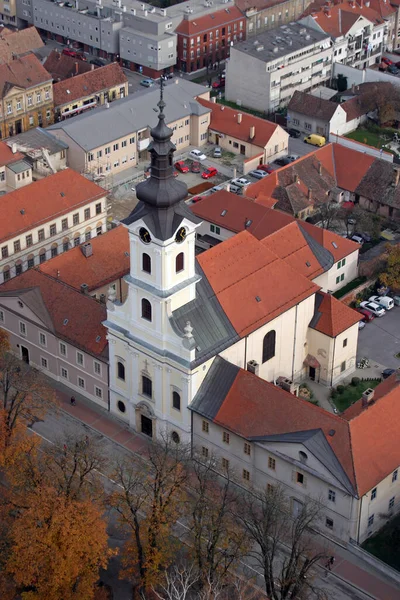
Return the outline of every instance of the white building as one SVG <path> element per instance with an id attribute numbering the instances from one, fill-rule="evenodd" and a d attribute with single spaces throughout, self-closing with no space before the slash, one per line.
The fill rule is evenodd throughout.
<path id="1" fill-rule="evenodd" d="M 232 47 L 230 60 L 227 64 L 225 96 L 229 101 L 264 112 L 269 112 L 287 104 L 295 90 L 308 91 L 328 81 L 331 77 L 332 51 L 330 36 L 324 33 L 297 23 L 292 23 L 258 35 L 256 39 L 251 38 Z"/>

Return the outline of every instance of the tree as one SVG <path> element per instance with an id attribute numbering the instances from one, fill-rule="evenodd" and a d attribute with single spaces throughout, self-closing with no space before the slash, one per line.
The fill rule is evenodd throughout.
<path id="1" fill-rule="evenodd" d="M 212 585 L 217 579 L 223 580 L 228 574 L 229 570 L 234 568 L 247 551 L 246 535 L 244 529 L 238 526 L 235 513 L 237 494 L 230 470 L 226 468 L 223 479 L 216 474 L 216 460 L 214 456 L 193 461 L 194 480 L 192 484 L 193 494 L 190 503 L 190 514 L 188 518 L 189 534 L 189 541 L 201 584 L 205 587 L 208 581 Z"/>
<path id="2" fill-rule="evenodd" d="M 267 595 L 272 600 L 282 600 L 290 598 L 301 598 L 302 600 L 313 597 L 321 600 L 326 597 L 324 592 L 316 587 L 313 582 L 313 567 L 320 561 L 328 557 L 326 550 L 317 548 L 313 541 L 313 536 L 310 529 L 318 523 L 321 507 L 318 502 L 308 500 L 299 506 L 298 514 L 293 516 L 290 511 L 288 500 L 283 491 L 278 485 L 260 493 L 247 493 L 242 495 L 238 518 L 242 524 L 253 544 L 250 554 L 256 559 L 262 570 L 264 576 Z"/>
<path id="3" fill-rule="evenodd" d="M 315 210 L 320 217 L 320 225 L 323 229 L 334 230 L 336 229 L 340 213 L 340 206 L 338 203 L 331 200 L 326 201 L 315 205 Z"/>
<path id="4" fill-rule="evenodd" d="M 190 456 L 190 448 L 182 444 L 176 444 L 168 434 L 164 434 L 161 439 L 150 446 L 146 463 L 138 465 L 128 458 L 117 465 L 113 477 L 120 489 L 111 495 L 110 502 L 119 515 L 121 524 L 127 527 L 131 534 L 124 548 L 124 574 L 139 580 L 138 590 L 141 595 L 157 582 L 163 571 L 170 565 L 173 558 L 172 528 L 183 510 L 186 495 L 184 489 L 187 479 L 187 466 Z"/>
<path id="5" fill-rule="evenodd" d="M 387 262 L 385 271 L 379 277 L 380 282 L 384 285 L 392 288 L 397 290 L 400 289 L 400 244 L 392 245 L 390 244 L 386 244 L 387 258 Z"/>

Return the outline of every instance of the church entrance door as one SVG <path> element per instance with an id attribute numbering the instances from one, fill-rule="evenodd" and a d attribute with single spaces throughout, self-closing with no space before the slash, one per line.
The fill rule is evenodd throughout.
<path id="1" fill-rule="evenodd" d="M 152 419 L 149 418 L 144 415 L 141 415 L 141 430 L 143 434 L 150 436 L 148 437 L 152 437 L 153 430 L 152 423 Z"/>

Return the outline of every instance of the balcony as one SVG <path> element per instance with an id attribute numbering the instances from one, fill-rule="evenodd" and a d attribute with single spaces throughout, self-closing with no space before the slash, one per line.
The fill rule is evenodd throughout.
<path id="1" fill-rule="evenodd" d="M 150 142 L 150 138 L 141 138 L 143 139 L 138 139 L 137 146 L 138 146 L 138 150 L 139 152 L 145 150 L 149 146 Z"/>

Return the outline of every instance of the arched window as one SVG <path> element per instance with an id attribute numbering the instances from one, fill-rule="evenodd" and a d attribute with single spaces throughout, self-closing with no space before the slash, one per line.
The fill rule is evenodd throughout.
<path id="1" fill-rule="evenodd" d="M 178 254 L 176 258 L 176 274 L 184 269 L 184 253 L 182 252 Z"/>
<path id="2" fill-rule="evenodd" d="M 173 391 L 172 396 L 172 402 L 173 408 L 180 411 L 181 407 L 181 400 L 179 392 Z"/>
<path id="3" fill-rule="evenodd" d="M 150 302 L 146 299 L 142 299 L 142 318 L 148 320 L 148 321 L 152 321 L 152 308 Z"/>
<path id="4" fill-rule="evenodd" d="M 151 272 L 151 258 L 147 253 L 143 253 L 142 258 L 142 270 L 145 272 L 150 274 Z"/>
<path id="5" fill-rule="evenodd" d="M 275 329 L 266 334 L 264 338 L 263 343 L 262 361 L 263 363 L 269 360 L 275 356 L 276 334 Z"/>
<path id="6" fill-rule="evenodd" d="M 117 364 L 117 374 L 118 378 L 125 381 L 125 368 L 124 364 L 120 361 L 118 361 Z"/>

